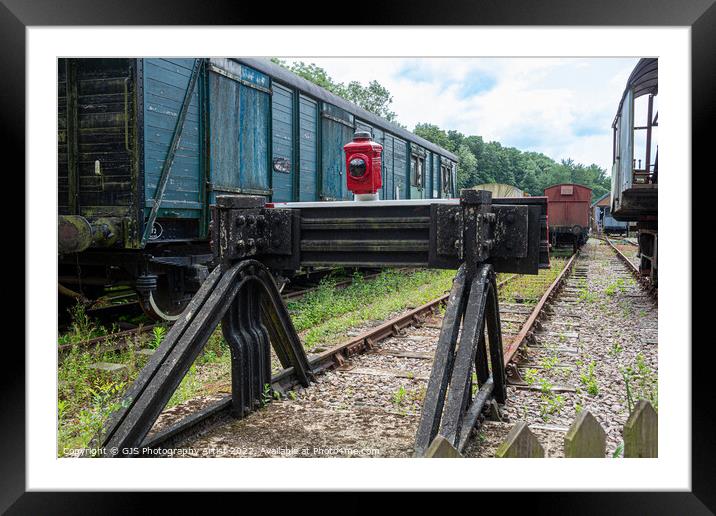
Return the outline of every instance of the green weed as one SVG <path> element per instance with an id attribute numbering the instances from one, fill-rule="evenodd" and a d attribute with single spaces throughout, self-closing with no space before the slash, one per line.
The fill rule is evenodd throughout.
<path id="1" fill-rule="evenodd" d="M 155 349 L 159 347 L 165 336 L 167 331 L 164 326 L 155 326 L 152 331 L 153 336 L 150 345 L 151 349 Z"/>
<path id="2" fill-rule="evenodd" d="M 642 353 L 638 353 L 635 359 L 634 363 L 621 369 L 622 376 L 625 382 L 627 406 L 629 412 L 632 412 L 637 401 L 641 399 L 647 400 L 651 403 L 655 410 L 658 410 L 658 378 L 656 372 L 652 370 L 646 362 Z"/>
<path id="3" fill-rule="evenodd" d="M 580 381 L 585 387 L 588 394 L 595 396 L 599 393 L 599 387 L 596 378 L 595 371 L 596 363 L 592 360 L 585 371 L 584 368 L 580 374 Z"/>

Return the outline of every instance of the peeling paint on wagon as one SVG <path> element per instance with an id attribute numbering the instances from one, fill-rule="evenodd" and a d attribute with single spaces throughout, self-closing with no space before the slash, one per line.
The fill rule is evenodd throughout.
<path id="1" fill-rule="evenodd" d="M 435 158 L 457 159 L 453 154 L 264 60 L 247 58 L 155 59 L 62 59 L 58 61 L 58 201 L 60 214 L 77 214 L 95 220 L 101 216 L 119 218 L 122 235 L 113 246 L 126 252 L 97 254 L 91 248 L 77 256 L 60 256 L 60 264 L 70 276 L 77 274 L 76 257 L 82 261 L 82 275 L 106 279 L 108 267 L 122 268 L 124 276 L 119 280 L 134 287 L 139 275 L 165 274 L 188 263 L 204 263 L 208 246 L 209 212 L 217 192 L 260 195 L 269 200 L 351 199 L 346 187 L 342 145 L 351 140 L 356 127 L 366 126 L 385 147 L 383 199 L 408 198 L 408 147 L 412 142 L 435 153 Z M 162 176 L 165 190 L 155 214 L 164 231 L 145 251 L 141 248 Z M 154 243 L 178 244 L 163 248 L 170 254 L 157 261 L 153 255 Z M 292 99 L 283 107 L 282 93 Z M 163 167 L 170 153 L 172 166 Z M 187 96 L 187 86 L 193 82 L 192 94 Z M 292 177 L 282 185 L 282 174 Z"/>
<path id="2" fill-rule="evenodd" d="M 274 83 L 272 101 L 272 130 L 273 134 L 272 145 L 272 187 L 273 193 L 272 200 L 280 202 L 295 200 L 293 190 L 295 169 L 293 161 L 294 153 L 293 135 L 294 125 L 293 107 L 294 105 L 293 92 L 289 89 Z"/>
<path id="3" fill-rule="evenodd" d="M 160 209 L 166 209 L 180 206 L 186 210 L 185 217 L 197 219 L 201 216 L 201 188 L 202 166 L 198 151 L 201 147 L 200 105 L 201 89 L 198 84 L 192 94 L 183 128 L 177 128 L 177 122 L 191 76 L 194 59 L 176 59 L 171 61 L 162 59 L 144 59 L 144 132 L 145 136 L 144 149 L 144 195 L 145 217 L 149 215 L 150 210 L 153 205 L 163 166 L 168 154 L 174 132 L 180 129 L 181 135 L 174 159 L 168 173 L 167 185 L 161 198 Z M 198 238 L 199 234 L 191 236 Z"/>

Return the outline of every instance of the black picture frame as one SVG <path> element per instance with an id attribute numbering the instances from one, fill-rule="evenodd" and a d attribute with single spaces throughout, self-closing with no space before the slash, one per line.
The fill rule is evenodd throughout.
<path id="1" fill-rule="evenodd" d="M 661 26 L 691 26 L 692 116 L 692 168 L 699 171 L 700 179 L 710 184 L 709 170 L 713 170 L 709 125 L 715 120 L 716 62 L 716 7 L 713 0 L 556 0 L 540 2 L 533 0 L 470 1 L 464 0 L 451 4 L 403 0 L 385 4 L 379 14 L 373 13 L 366 21 L 372 24 L 468 25 Z M 12 156 L 18 164 L 12 170 L 24 170 L 25 133 L 25 31 L 28 26 L 97 25 L 181 25 L 342 24 L 346 19 L 339 4 L 326 2 L 287 4 L 240 2 L 217 0 L 208 5 L 182 0 L 149 2 L 145 0 L 75 0 L 63 2 L 51 0 L 0 0 L 0 69 L 3 73 L 0 101 L 3 156 Z M 600 514 L 712 514 L 716 509 L 716 475 L 713 386 L 709 382 L 713 359 L 712 338 L 698 342 L 694 336 L 692 351 L 692 377 L 683 379 L 692 385 L 692 488 L 691 492 L 587 493 L 530 493 L 509 495 L 511 509 L 523 504 L 539 513 Z M 129 496 L 125 493 L 26 492 L 25 381 L 25 355 L 20 346 L 3 351 L 12 367 L 3 367 L 0 376 L 0 447 L 0 510 L 13 514 L 31 514 L 128 512 L 146 508 L 147 495 Z M 705 306 L 693 303 L 693 322 L 708 319 Z M 172 503 L 163 507 L 167 511 L 173 504 L 186 504 L 186 496 L 171 493 Z M 422 496 L 415 495 L 402 507 L 406 513 L 411 504 L 423 505 Z M 472 502 L 479 511 L 488 494 L 476 494 Z M 344 499 L 341 505 L 367 509 L 362 503 Z M 684 352 L 689 352 L 687 337 L 684 343 Z M 668 299 L 661 309 L 668 311 Z M 308 500 L 305 495 L 293 500 Z M 694 211 L 691 221 L 698 222 Z M 33 194 L 25 191 L 25 200 Z M 701 234 L 692 230 L 692 236 Z"/>

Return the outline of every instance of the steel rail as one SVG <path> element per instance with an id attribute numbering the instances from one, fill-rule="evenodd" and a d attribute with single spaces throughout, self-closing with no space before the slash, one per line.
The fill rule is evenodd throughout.
<path id="1" fill-rule="evenodd" d="M 614 251 L 620 260 L 624 262 L 630 272 L 635 278 L 647 291 L 654 299 L 658 299 L 658 289 L 652 285 L 648 279 L 641 275 L 637 265 L 635 264 L 614 245 L 608 237 L 603 240 L 605 240 Z"/>
<path id="2" fill-rule="evenodd" d="M 639 271 L 637 266 L 617 248 L 611 240 L 607 237 L 604 239 L 615 252 L 620 259 L 625 262 L 625 263 L 633 274 L 639 276 Z"/>
<path id="3" fill-rule="evenodd" d="M 434 313 L 440 305 L 446 303 L 449 297 L 448 293 L 393 318 L 349 340 L 309 357 L 309 364 L 314 374 L 320 374 L 343 364 L 347 358 L 369 351 L 379 342 L 389 337 L 399 335 L 406 327 L 421 323 L 428 313 Z M 148 438 L 142 445 L 142 449 L 170 448 L 192 436 L 199 435 L 202 431 L 222 422 L 229 417 L 231 405 L 231 395 L 228 395 Z M 297 384 L 292 368 L 287 368 L 272 376 L 272 387 L 276 390 L 285 393 Z M 519 275 L 514 274 L 497 283 L 498 289 Z"/>
<path id="4" fill-rule="evenodd" d="M 84 348 L 108 343 L 115 339 L 123 339 L 123 342 L 114 344 L 105 349 L 105 351 L 119 351 L 128 347 L 128 339 L 135 336 L 151 331 L 160 324 L 155 322 L 155 324 L 141 325 L 136 328 L 133 328 L 69 344 L 65 344 L 58 346 L 58 352 L 62 354 L 70 351 L 73 347 Z M 307 288 L 285 293 L 282 297 L 285 301 L 295 301 L 316 290 L 321 287 L 307 287 Z M 344 289 L 353 283 L 353 277 L 335 284 L 333 288 Z M 95 310 L 101 310 L 116 309 L 129 305 L 129 303 L 124 304 L 112 305 Z M 371 280 L 376 278 L 381 273 L 372 273 L 363 276 L 363 280 Z"/>
<path id="5" fill-rule="evenodd" d="M 535 306 L 527 320 L 523 325 L 519 332 L 511 341 L 504 352 L 504 357 L 505 365 L 509 364 L 514 358 L 519 348 L 530 333 L 535 323 L 549 299 L 555 294 L 561 285 L 563 280 L 571 270 L 576 258 L 579 254 L 579 251 L 571 256 L 568 262 L 557 277 L 548 288 Z"/>
<path id="6" fill-rule="evenodd" d="M 153 330 L 158 324 L 151 324 L 149 325 L 142 325 L 135 328 L 93 338 L 75 343 L 65 344 L 58 346 L 58 353 L 64 353 L 69 352 L 75 346 L 84 348 L 88 346 L 105 344 L 114 339 L 124 339 L 124 343 L 118 343 L 113 346 L 112 345 L 110 350 L 119 350 L 127 347 L 127 339 L 133 336 Z"/>
<path id="7" fill-rule="evenodd" d="M 301 298 L 311 292 L 318 290 L 320 286 L 310 287 L 294 291 L 283 293 L 282 296 L 284 300 L 289 300 L 293 301 Z M 333 288 L 340 289 L 345 288 L 349 286 L 353 283 L 353 277 L 345 280 L 338 282 L 333 285 Z M 363 276 L 363 280 L 370 280 L 375 278 L 381 273 L 373 273 L 371 274 L 367 274 Z"/>

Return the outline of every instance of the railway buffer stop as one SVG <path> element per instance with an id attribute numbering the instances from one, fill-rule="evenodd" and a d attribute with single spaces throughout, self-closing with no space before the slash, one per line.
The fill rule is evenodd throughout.
<path id="1" fill-rule="evenodd" d="M 219 323 L 232 353 L 232 394 L 225 410 L 238 419 L 260 408 L 267 389 L 284 390 L 298 384 L 307 387 L 320 371 L 326 367 L 306 355 L 272 275 L 311 266 L 380 267 L 425 267 L 457 270 L 445 313 L 415 441 L 415 456 L 422 456 L 438 434 L 462 451 L 483 408 L 493 399 L 501 405 L 506 401 L 505 370 L 495 274 L 499 272 L 533 274 L 550 265 L 544 243 L 546 239 L 546 198 L 494 198 L 485 190 L 461 190 L 460 199 L 376 200 L 381 183 L 381 146 L 371 141 L 369 134 L 359 134 L 345 147 L 347 184 L 356 197 L 355 201 L 327 202 L 266 203 L 263 197 L 226 195 L 217 197 L 212 218 L 212 247 L 218 264 L 128 390 L 120 408 L 111 416 L 97 441 L 120 457 L 140 455 L 153 424 Z M 271 378 L 271 346 L 285 371 Z M 170 433 L 191 424 L 190 416 L 165 432 Z M 473 389 L 473 370 L 477 379 L 477 390 Z"/>

